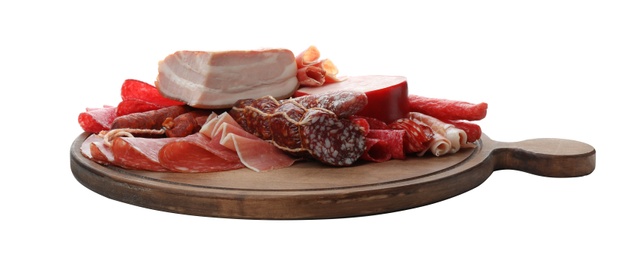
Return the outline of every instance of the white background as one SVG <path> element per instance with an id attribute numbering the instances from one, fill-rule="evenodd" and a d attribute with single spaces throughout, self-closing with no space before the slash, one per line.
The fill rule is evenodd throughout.
<path id="1" fill-rule="evenodd" d="M 150 1 L 142 4 L 131 1 L 86 2 L 88 1 L 22 1 L 18 4 L 0 3 L 0 72 L 2 76 L 2 161 L 0 232 L 3 242 L 0 253 L 2 259 L 65 258 L 141 259 L 230 258 L 324 259 L 329 258 L 394 258 L 471 259 L 633 259 L 636 228 L 633 138 L 634 89 L 636 82 L 636 9 L 630 1 L 424 1 L 367 1 L 348 4 L 343 1 L 200 1 Z M 460 196 L 435 204 L 399 212 L 372 216 L 331 220 L 293 221 L 242 220 L 198 217 L 151 210 L 111 200 L 89 190 L 75 180 L 69 166 L 69 146 L 81 132 L 76 116 L 87 107 L 118 104 L 120 84 L 129 77 L 153 83 L 158 61 L 176 50 L 216 50 L 282 47 L 298 52 L 314 44 L 340 68 L 340 75 L 386 74 L 407 76 L 412 94 L 490 104 L 487 118 L 479 122 L 486 134 L 498 141 L 515 141 L 544 137 L 572 139 L 592 144 L 597 151 L 596 171 L 582 178 L 552 179 L 510 170 L 496 171 L 484 184 Z"/>

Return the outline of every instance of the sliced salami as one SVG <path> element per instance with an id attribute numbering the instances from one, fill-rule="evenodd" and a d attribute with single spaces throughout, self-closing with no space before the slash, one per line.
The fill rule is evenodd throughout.
<path id="1" fill-rule="evenodd" d="M 389 150 L 389 146 L 387 142 L 383 140 L 375 138 L 371 138 L 367 137 L 366 140 L 366 150 L 362 155 L 360 159 L 367 161 L 374 162 L 383 162 L 387 161 L 391 159 L 391 153 Z"/>
<path id="2" fill-rule="evenodd" d="M 141 100 L 134 100 L 124 100 L 119 103 L 117 107 L 116 113 L 118 117 L 134 113 L 144 112 L 148 111 L 155 110 L 162 108 L 162 107 L 156 104 Z"/>
<path id="3" fill-rule="evenodd" d="M 295 98 L 294 100 L 304 107 L 307 108 L 321 108 L 326 109 L 334 113 L 339 117 L 348 117 L 353 115 L 365 108 L 368 103 L 367 97 L 365 93 L 360 91 L 348 91 L 344 90 L 342 91 L 338 91 L 330 92 L 318 95 L 307 95 Z"/>
<path id="4" fill-rule="evenodd" d="M 386 144 L 386 149 L 392 159 L 405 159 L 406 157 L 404 151 L 404 137 L 407 131 L 400 129 L 371 129 L 367 136 L 368 139 L 376 139 L 383 140 Z"/>
<path id="5" fill-rule="evenodd" d="M 167 169 L 160 164 L 158 154 L 159 150 L 166 144 L 176 139 L 172 138 L 152 138 L 130 137 L 118 137 L 113 140 L 111 148 L 114 156 L 114 164 L 124 168 L 139 170 L 158 171 L 167 171 Z"/>
<path id="6" fill-rule="evenodd" d="M 104 130 L 109 130 L 112 123 L 116 117 L 116 107 L 110 106 L 105 106 L 101 108 L 87 108 L 85 112 L 80 113 L 78 117 L 78 122 L 80 126 L 85 132 L 92 133 L 98 133 Z"/>
<path id="7" fill-rule="evenodd" d="M 404 152 L 408 154 L 411 153 L 416 153 L 425 152 L 428 148 L 430 146 L 429 142 L 433 139 L 434 133 L 432 129 L 428 126 L 420 122 L 407 118 L 402 118 L 388 125 L 389 128 L 394 129 L 405 130 L 403 144 L 404 142 Z"/>

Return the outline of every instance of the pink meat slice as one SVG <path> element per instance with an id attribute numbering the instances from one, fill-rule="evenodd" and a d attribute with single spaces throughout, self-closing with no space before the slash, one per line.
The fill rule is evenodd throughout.
<path id="1" fill-rule="evenodd" d="M 79 114 L 78 117 L 78 122 L 80 126 L 85 132 L 94 133 L 98 133 L 103 130 L 109 130 L 112 123 L 116 117 L 116 113 L 117 107 L 109 106 L 105 106 L 101 108 L 86 108 L 86 111 Z"/>
<path id="2" fill-rule="evenodd" d="M 171 171 L 180 172 L 212 172 L 236 169 L 245 167 L 241 162 L 237 154 L 233 151 L 225 147 L 220 144 L 220 136 L 213 138 L 209 138 L 201 133 L 198 133 L 177 139 L 164 145 L 159 151 L 158 156 L 160 164 Z"/>
<path id="3" fill-rule="evenodd" d="M 220 143 L 224 146 L 236 152 L 243 164 L 248 168 L 257 172 L 266 171 L 288 167 L 292 165 L 296 160 L 291 157 L 270 143 L 259 138 L 247 132 L 241 128 L 230 124 L 225 123 L 221 126 L 222 130 L 219 135 L 221 138 Z"/>
<path id="4" fill-rule="evenodd" d="M 159 62 L 158 75 L 155 84 L 157 88 L 163 96 L 185 102 L 192 107 L 203 108 L 230 108 L 238 99 L 251 98 L 257 98 L 267 95 L 280 99 L 290 97 L 298 87 L 297 68 L 294 54 L 288 49 L 264 49 L 262 50 L 242 50 L 210 52 L 200 51 L 178 51 L 168 56 Z"/>
<path id="5" fill-rule="evenodd" d="M 166 144 L 175 140 L 175 138 L 154 138 L 132 137 L 118 137 L 113 140 L 111 148 L 114 156 L 114 160 L 113 163 L 123 168 L 138 170 L 159 171 L 167 171 L 168 169 L 164 167 L 159 163 L 158 152 Z"/>
<path id="6" fill-rule="evenodd" d="M 103 138 L 95 134 L 92 134 L 86 138 L 80 147 L 80 151 L 82 155 L 98 163 L 103 164 L 109 164 L 113 162 L 114 158 L 113 154 L 110 148 L 105 145 Z"/>
<path id="7" fill-rule="evenodd" d="M 405 131 L 404 130 L 382 129 L 371 129 L 366 137 L 366 141 L 367 149 L 361 158 L 368 161 L 377 162 L 381 162 L 393 159 L 405 159 L 406 157 L 404 153 L 403 143 Z"/>

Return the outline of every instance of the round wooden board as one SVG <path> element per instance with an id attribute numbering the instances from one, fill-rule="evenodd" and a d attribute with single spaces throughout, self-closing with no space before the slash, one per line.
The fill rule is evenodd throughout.
<path id="1" fill-rule="evenodd" d="M 289 168 L 265 172 L 256 172 L 246 169 L 208 173 L 183 173 L 136 171 L 98 164 L 84 157 L 80 151 L 81 144 L 89 135 L 85 133 L 77 137 L 71 148 L 71 169 L 76 179 L 83 185 L 97 193 L 112 199 L 139 206 L 164 211 L 201 216 L 258 219 L 312 219 L 350 217 L 385 213 L 417 207 L 437 202 L 460 194 L 479 186 L 497 169 L 514 169 L 549 177 L 571 177 L 587 175 L 595 169 L 595 151 L 592 146 L 576 141 L 561 139 L 535 139 L 512 143 L 496 142 L 484 135 L 475 148 L 463 149 L 456 154 L 438 157 L 428 155 L 423 157 L 410 157 L 406 160 L 396 160 L 380 163 L 360 163 L 354 166 L 341 168 L 329 167 L 313 162 L 300 162 Z"/>

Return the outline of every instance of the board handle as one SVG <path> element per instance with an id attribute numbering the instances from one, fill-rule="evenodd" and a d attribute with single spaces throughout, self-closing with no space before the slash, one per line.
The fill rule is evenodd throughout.
<path id="1" fill-rule="evenodd" d="M 495 166 L 495 170 L 504 169 L 511 169 L 518 170 L 542 176 L 551 177 L 575 177 L 587 175 L 594 171 L 596 153 L 594 148 L 588 144 L 572 140 L 565 139 L 543 138 L 541 139 L 533 139 L 517 142 L 498 142 L 498 146 L 493 150 L 493 154 L 496 159 Z"/>

